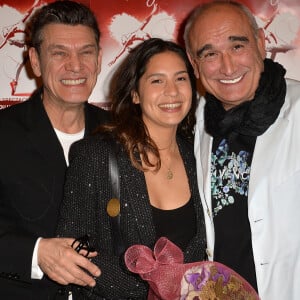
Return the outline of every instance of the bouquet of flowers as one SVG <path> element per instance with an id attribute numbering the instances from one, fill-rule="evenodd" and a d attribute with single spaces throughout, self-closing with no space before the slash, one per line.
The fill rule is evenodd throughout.
<path id="1" fill-rule="evenodd" d="M 125 253 L 125 262 L 127 267 L 131 272 L 138 273 L 142 279 L 147 281 L 150 287 L 148 296 L 148 300 L 258 300 L 259 298 L 256 292 L 247 281 L 234 271 L 226 266 L 220 263 L 209 261 L 204 261 L 192 263 L 184 263 L 184 259 L 182 251 L 173 243 L 163 236 L 156 243 L 153 251 L 149 248 L 143 245 L 135 245 L 130 247 Z"/>

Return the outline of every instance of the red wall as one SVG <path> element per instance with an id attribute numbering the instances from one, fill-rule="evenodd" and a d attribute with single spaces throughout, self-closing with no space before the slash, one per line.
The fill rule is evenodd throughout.
<path id="1" fill-rule="evenodd" d="M 103 54 L 102 72 L 99 76 L 97 84 L 89 100 L 103 106 L 108 100 L 107 95 L 108 83 L 112 74 L 129 49 L 147 37 L 159 37 L 176 40 L 181 35 L 180 28 L 182 22 L 189 12 L 197 5 L 205 0 L 187 0 L 183 1 L 165 0 L 112 0 L 108 1 L 90 0 L 82 0 L 82 2 L 90 6 L 97 16 L 102 34 L 101 43 Z M 8 0 L 0 1 L 0 107 L 3 107 L 26 100 L 35 88 L 37 84 L 30 72 L 30 67 L 26 58 L 26 49 L 24 41 L 25 35 L 24 28 L 33 7 L 37 7 L 48 1 L 34 0 Z M 241 2 L 247 4 L 257 17 L 258 22 L 265 30 L 268 56 L 282 63 L 287 68 L 287 77 L 300 80 L 300 6 L 297 0 L 241 0 Z"/>

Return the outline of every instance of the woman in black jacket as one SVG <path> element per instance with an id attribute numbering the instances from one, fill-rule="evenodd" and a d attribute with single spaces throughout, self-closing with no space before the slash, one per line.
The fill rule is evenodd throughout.
<path id="1" fill-rule="evenodd" d="M 63 236 L 78 236 L 88 235 L 90 244 L 97 250 L 98 254 L 92 261 L 100 267 L 102 274 L 97 280 L 97 286 L 92 290 L 81 290 L 86 297 L 92 299 L 143 299 L 147 297 L 148 286 L 136 275 L 129 272 L 122 261 L 123 253 L 130 245 L 143 244 L 152 248 L 159 237 L 165 236 L 180 247 L 184 253 L 186 263 L 205 259 L 206 236 L 204 224 L 203 211 L 197 186 L 196 165 L 193 153 L 192 134 L 194 123 L 194 115 L 197 103 L 196 86 L 193 70 L 183 49 L 173 42 L 153 38 L 142 43 L 131 52 L 121 66 L 113 79 L 112 96 L 112 105 L 113 123 L 100 129 L 102 133 L 73 145 L 70 154 L 70 165 L 67 175 L 65 189 L 65 196 L 61 209 L 61 214 L 57 233 Z M 120 188 L 120 212 L 117 217 L 110 201 L 113 195 L 109 174 L 109 154 L 116 151 Z M 75 291 L 73 297 L 77 300 Z"/>

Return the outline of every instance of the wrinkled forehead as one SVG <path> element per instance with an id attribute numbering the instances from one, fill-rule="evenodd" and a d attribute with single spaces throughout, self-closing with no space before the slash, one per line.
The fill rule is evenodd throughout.
<path id="1" fill-rule="evenodd" d="M 217 43 L 219 39 L 224 38 L 229 40 L 229 36 L 248 36 L 252 34 L 251 26 L 249 21 L 246 15 L 242 11 L 237 8 L 232 6 L 219 4 L 211 7 L 201 12 L 198 16 L 191 28 L 189 35 L 190 47 L 192 48 L 190 49 L 194 55 L 199 47 L 203 47 L 205 44 L 213 40 Z"/>

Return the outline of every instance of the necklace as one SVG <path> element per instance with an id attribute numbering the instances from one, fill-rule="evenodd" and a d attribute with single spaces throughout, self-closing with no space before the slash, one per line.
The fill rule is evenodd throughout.
<path id="1" fill-rule="evenodd" d="M 169 147 L 165 148 L 159 149 L 160 151 L 164 150 L 168 150 L 169 148 L 171 151 L 169 157 L 165 157 L 165 161 L 163 162 L 161 159 L 161 164 L 167 169 L 166 178 L 168 180 L 172 180 L 174 178 L 174 174 L 172 170 L 171 169 L 171 165 L 170 167 L 172 160 L 172 152 L 175 153 L 177 146 L 177 144 L 175 144 L 175 147 L 171 147 L 171 144 Z M 167 164 L 168 160 L 171 163 Z M 170 149 L 172 148 L 174 148 L 175 149 Z"/>
<path id="2" fill-rule="evenodd" d="M 166 162 L 162 162 L 161 160 L 161 165 L 163 168 L 164 169 L 163 172 L 165 172 L 164 170 L 166 169 L 167 170 L 166 175 L 165 174 L 167 180 L 172 180 L 174 176 L 174 174 L 172 170 L 171 169 L 171 161 L 170 164 L 166 164 Z M 169 160 L 168 158 L 167 160 Z"/>
<path id="3" fill-rule="evenodd" d="M 174 177 L 172 170 L 169 168 L 168 167 L 167 173 L 167 177 L 165 177 L 169 180 L 173 179 L 173 175 Z"/>

